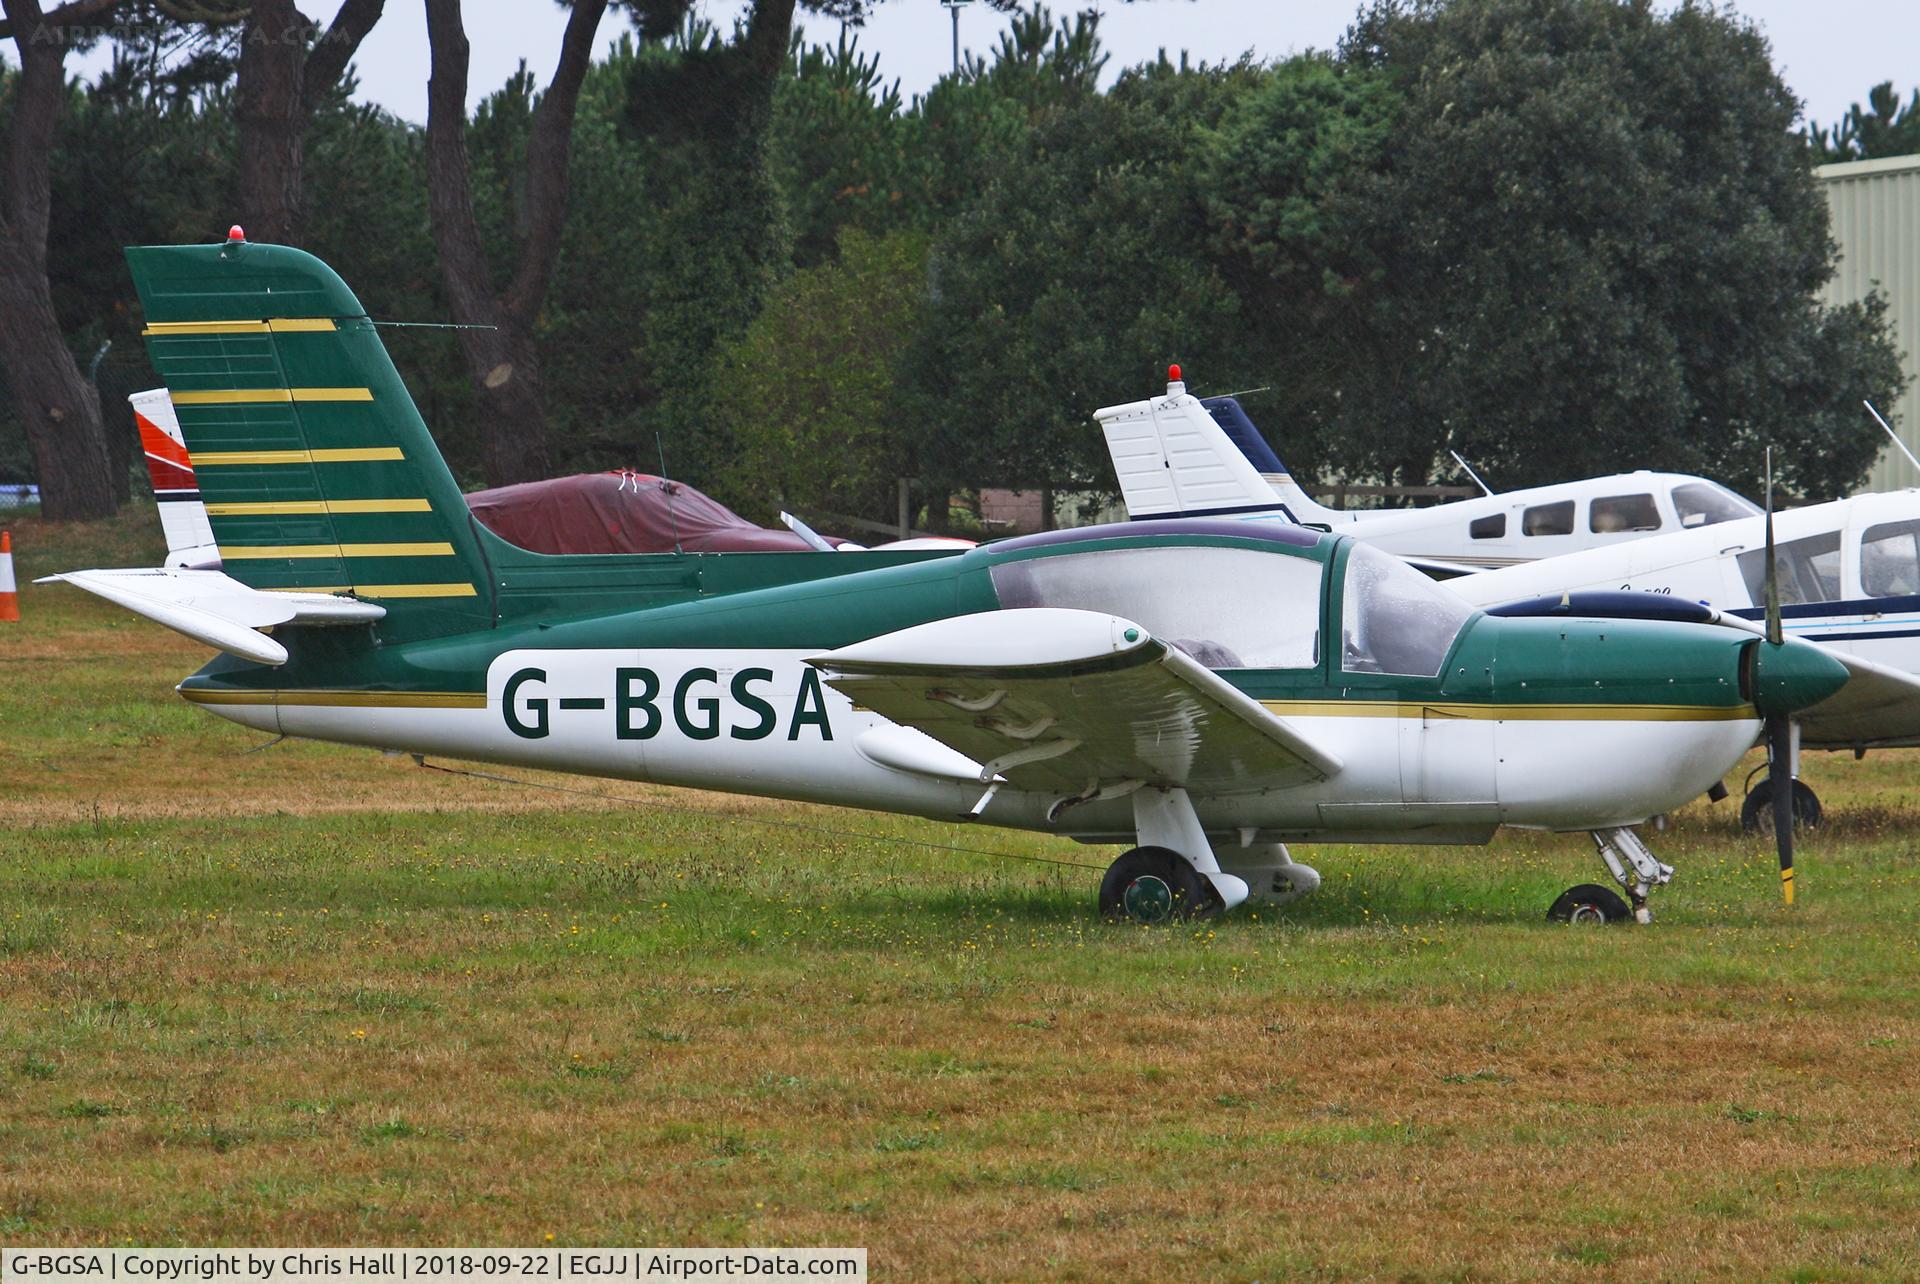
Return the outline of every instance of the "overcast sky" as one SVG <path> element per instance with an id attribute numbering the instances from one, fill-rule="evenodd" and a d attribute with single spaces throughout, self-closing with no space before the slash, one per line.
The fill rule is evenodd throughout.
<path id="1" fill-rule="evenodd" d="M 1737 0 L 1734 7 L 1756 21 L 1771 40 L 1777 64 L 1815 122 L 1831 123 L 1880 80 L 1892 79 L 1904 98 L 1920 73 L 1920 5 L 1908 0 Z M 1250 49 L 1263 59 L 1335 44 L 1358 6 L 1354 0 L 1057 0 L 1051 6 L 1057 15 L 1090 6 L 1101 10 L 1110 77 L 1122 67 L 1153 58 L 1159 49 L 1208 61 L 1229 60 Z M 472 56 L 470 82 L 475 101 L 503 83 L 524 57 L 544 84 L 557 57 L 565 13 L 545 0 L 467 0 L 465 11 Z M 389 0 L 384 15 L 358 53 L 363 95 L 408 120 L 424 122 L 428 57 L 421 0 Z M 909 95 L 926 90 L 951 64 L 951 24 L 940 0 L 888 0 L 867 20 L 861 46 L 880 55 L 882 71 Z M 960 11 L 962 49 L 986 53 L 1010 19 L 974 2 Z M 707 17 L 726 25 L 745 7 L 737 0 L 701 0 Z M 338 0 L 299 0 L 303 13 L 330 21 Z M 815 19 L 809 29 L 814 38 L 832 39 L 838 25 Z M 77 61 L 74 70 L 86 75 L 98 69 L 101 54 Z M 625 25 L 609 18 L 602 26 L 603 41 L 614 37 Z"/>

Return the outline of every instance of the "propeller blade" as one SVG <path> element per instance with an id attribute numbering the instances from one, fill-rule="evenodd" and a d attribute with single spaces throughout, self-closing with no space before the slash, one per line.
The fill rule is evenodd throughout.
<path id="1" fill-rule="evenodd" d="M 1783 642 L 1783 632 L 1778 585 L 1773 515 L 1773 476 L 1770 446 L 1766 451 L 1765 502 L 1765 595 L 1766 641 L 1777 646 Z"/>
<path id="2" fill-rule="evenodd" d="M 1766 726 L 1769 755 L 1769 785 L 1776 843 L 1779 859 L 1784 900 L 1789 907 L 1794 902 L 1794 875 L 1793 856 L 1794 826 L 1793 785 L 1791 770 L 1791 722 L 1784 714 L 1767 717 Z"/>

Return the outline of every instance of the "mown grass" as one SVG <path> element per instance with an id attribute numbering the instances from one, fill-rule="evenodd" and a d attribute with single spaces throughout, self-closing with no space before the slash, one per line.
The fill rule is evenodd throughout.
<path id="1" fill-rule="evenodd" d="M 1909 1278 L 1918 1275 L 1920 878 L 1911 754 L 1809 760 L 1834 824 L 1804 845 L 1801 905 L 1782 911 L 1767 844 L 1739 835 L 1729 805 L 1689 808 L 1652 845 L 1680 870 L 1653 930 L 1566 930 L 1541 921 L 1553 894 L 1600 871 L 1585 836 L 1506 834 L 1490 849 L 1302 848 L 1328 886 L 1299 906 L 1166 933 L 1105 928 L 1090 908 L 1097 871 L 902 846 L 911 839 L 1099 865 L 1111 854 L 1027 835 L 615 785 L 631 806 L 423 772 L 403 759 L 308 743 L 245 753 L 263 738 L 184 707 L 168 688 L 199 661 L 195 647 L 65 589 L 32 589 L 0 647 L 0 1234 L 15 1243 L 825 1243 L 869 1245 L 876 1270 L 937 1278 L 998 1276 L 1474 1279 Z M 17 533 L 24 572 L 149 560 L 138 513 L 114 528 Z"/>

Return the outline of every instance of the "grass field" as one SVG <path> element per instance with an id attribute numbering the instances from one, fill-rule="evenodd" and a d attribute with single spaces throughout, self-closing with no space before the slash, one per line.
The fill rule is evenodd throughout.
<path id="1" fill-rule="evenodd" d="M 0 1235 L 9 1244 L 865 1244 L 877 1274 L 922 1278 L 1897 1279 L 1920 1277 L 1920 787 L 1912 754 L 1808 760 L 1833 822 L 1803 846 L 1800 905 L 1782 910 L 1769 846 L 1739 834 L 1731 803 L 1687 809 L 1652 844 L 1679 871 L 1652 929 L 1564 929 L 1542 921 L 1554 894 L 1601 871 L 1585 835 L 1506 834 L 1489 849 L 1303 847 L 1328 886 L 1299 906 L 1171 932 L 1108 928 L 1092 914 L 1098 872 L 907 846 L 942 842 L 1101 866 L 1114 854 L 1032 836 L 594 782 L 634 804 L 439 775 L 366 751 L 265 739 L 184 705 L 170 689 L 204 657 L 194 645 L 67 588 L 33 588 L 0 639 Z M 15 528 L 22 577 L 78 566 L 152 564 L 151 510 L 93 529 Z"/>

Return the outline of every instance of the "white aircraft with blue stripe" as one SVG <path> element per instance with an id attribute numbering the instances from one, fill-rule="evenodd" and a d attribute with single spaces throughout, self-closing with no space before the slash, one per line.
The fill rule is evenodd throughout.
<path id="1" fill-rule="evenodd" d="M 1778 513 L 1775 518 L 1782 620 L 1786 635 L 1825 645 L 1858 661 L 1906 677 L 1913 694 L 1893 699 L 1884 685 L 1872 702 L 1839 701 L 1795 721 L 1793 741 L 1794 810 L 1804 820 L 1818 821 L 1819 801 L 1798 776 L 1799 749 L 1854 750 L 1920 745 L 1920 611 L 1920 490 L 1858 496 Z M 1646 593 L 1708 604 L 1732 616 L 1758 621 L 1764 614 L 1764 518 L 1750 518 L 1534 563 L 1483 572 L 1450 581 L 1450 587 L 1475 605 L 1488 606 L 1544 595 Z M 1742 818 L 1760 828 L 1772 799 L 1764 779 L 1748 794 Z"/>
<path id="2" fill-rule="evenodd" d="M 1355 538 L 1405 559 L 1468 571 L 1512 565 L 1760 515 L 1758 507 L 1719 484 L 1693 475 L 1639 471 L 1475 497 L 1422 508 L 1341 510 L 1321 506 L 1291 475 L 1233 396 L 1198 398 L 1188 393 L 1177 366 L 1171 368 L 1167 396 L 1097 410 L 1130 518 L 1137 520 L 1179 517 L 1278 518 Z"/>
<path id="3" fill-rule="evenodd" d="M 1165 397 L 1097 411 L 1132 518 L 1222 515 L 1330 526 L 1323 518 L 1356 519 L 1332 528 L 1405 557 L 1433 573 L 1461 572 L 1448 585 L 1469 603 L 1498 612 L 1502 605 L 1561 596 L 1569 616 L 1644 615 L 1656 608 L 1633 595 L 1656 594 L 1758 622 L 1764 615 L 1765 519 L 1749 502 L 1704 479 L 1644 472 L 1391 513 L 1353 514 L 1320 508 L 1304 495 L 1233 399 L 1195 399 L 1177 379 Z M 1795 719 L 1791 739 L 1794 813 L 1803 822 L 1818 823 L 1818 797 L 1797 777 L 1801 748 L 1851 751 L 1920 745 L 1920 539 L 1920 490 L 1858 496 L 1778 513 L 1775 519 L 1783 625 L 1787 635 L 1831 647 L 1884 676 L 1872 699 L 1836 699 Z M 1584 531 L 1593 541 L 1583 548 L 1498 566 L 1472 554 L 1470 530 L 1493 514 L 1519 509 L 1521 544 L 1545 547 L 1544 539 L 1526 534 L 1529 514 L 1548 504 L 1571 505 L 1577 527 L 1595 525 L 1608 495 L 1630 484 L 1662 510 L 1659 527 L 1627 532 Z M 1743 819 L 1751 829 L 1765 827 L 1773 796 L 1764 775 L 1744 800 Z M 1704 494 L 1682 490 L 1697 484 L 1726 499 L 1703 517 L 1679 506 Z"/>

